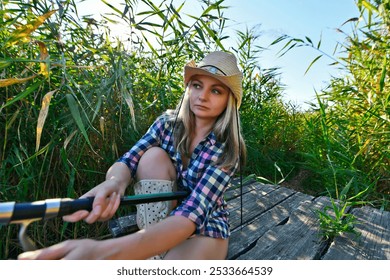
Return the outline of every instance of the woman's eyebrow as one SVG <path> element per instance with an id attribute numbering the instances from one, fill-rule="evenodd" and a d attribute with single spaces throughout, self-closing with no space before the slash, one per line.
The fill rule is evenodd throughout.
<path id="1" fill-rule="evenodd" d="M 193 79 L 192 78 L 192 82 L 196 82 L 204 84 L 203 83 L 200 79 L 195 79 L 197 78 Z"/>
<path id="2" fill-rule="evenodd" d="M 217 84 L 213 84 L 212 87 L 216 87 L 221 88 L 227 91 L 229 91 L 229 88 L 225 85 L 223 83 L 219 83 Z"/>
<path id="3" fill-rule="evenodd" d="M 218 87 L 228 90 L 228 87 L 222 83 L 220 82 L 218 82 L 211 85 L 213 87 Z M 196 78 L 192 79 L 192 82 L 196 82 L 202 84 L 203 86 L 204 82 L 202 82 L 200 78 Z"/>
<path id="4" fill-rule="evenodd" d="M 221 83 L 219 83 L 211 85 L 215 87 L 220 87 L 225 88 L 226 86 L 225 85 Z"/>

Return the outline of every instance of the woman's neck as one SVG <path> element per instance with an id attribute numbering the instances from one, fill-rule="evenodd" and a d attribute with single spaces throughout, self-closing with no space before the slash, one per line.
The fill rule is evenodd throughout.
<path id="1" fill-rule="evenodd" d="M 192 153 L 197 145 L 209 134 L 212 129 L 213 125 L 213 123 L 208 122 L 201 120 L 196 120 L 194 124 L 194 127 L 190 135 L 190 146 L 186 149 L 188 149 L 186 153 L 184 154 L 182 159 L 183 161 L 184 168 L 187 168 L 188 163 Z"/>
<path id="2" fill-rule="evenodd" d="M 215 123 L 208 120 L 198 119 L 195 120 L 195 125 L 192 136 L 199 139 L 200 138 L 202 139 L 208 135 L 212 129 L 214 124 Z"/>

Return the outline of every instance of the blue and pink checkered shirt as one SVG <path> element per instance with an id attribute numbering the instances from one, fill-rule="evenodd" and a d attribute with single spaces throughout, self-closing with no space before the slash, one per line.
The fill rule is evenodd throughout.
<path id="1" fill-rule="evenodd" d="M 187 169 L 184 169 L 180 153 L 175 149 L 174 145 L 172 129 L 173 129 L 173 122 L 168 115 L 164 114 L 157 119 L 142 138 L 126 153 L 117 161 L 127 164 L 134 179 L 138 163 L 144 152 L 150 148 L 156 146 L 165 150 L 170 157 L 176 168 L 178 189 L 190 190 L 190 195 L 170 214 L 173 216 L 185 216 L 196 224 L 196 229 L 195 234 L 219 238 L 228 238 L 230 234 L 228 222 L 228 216 L 227 205 L 223 197 L 232 176 L 236 169 L 225 172 L 213 165 L 222 154 L 223 150 L 223 144 L 217 141 L 215 134 L 212 132 L 198 144 L 190 158 Z"/>

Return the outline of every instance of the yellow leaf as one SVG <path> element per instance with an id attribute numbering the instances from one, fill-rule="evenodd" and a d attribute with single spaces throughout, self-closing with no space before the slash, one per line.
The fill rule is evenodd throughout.
<path id="1" fill-rule="evenodd" d="M 28 81 L 36 77 L 38 75 L 34 75 L 26 78 L 16 78 L 0 79 L 0 87 L 4 87 L 9 86 L 14 84 L 23 83 Z"/>
<path id="2" fill-rule="evenodd" d="M 39 26 L 43 24 L 44 21 L 57 11 L 58 10 L 53 10 L 43 15 L 39 16 L 34 20 L 22 26 L 17 28 L 11 35 L 10 39 L 8 42 L 9 46 L 17 43 L 21 41 L 23 42 L 27 42 L 31 39 L 29 39 L 29 35 L 36 30 Z"/>
<path id="3" fill-rule="evenodd" d="M 37 125 L 36 145 L 36 153 L 39 149 L 40 143 L 43 127 L 48 114 L 50 103 L 52 96 L 57 90 L 53 90 L 53 91 L 48 92 L 44 97 L 42 101 L 42 105 L 39 114 Z"/>
<path id="4" fill-rule="evenodd" d="M 47 49 L 44 43 L 40 41 L 36 41 L 37 45 L 38 44 L 40 51 L 40 58 L 42 61 L 46 59 L 49 56 L 48 53 Z M 40 74 L 45 75 L 43 76 L 48 77 L 49 75 L 49 73 L 47 63 L 43 62 L 40 62 Z"/>

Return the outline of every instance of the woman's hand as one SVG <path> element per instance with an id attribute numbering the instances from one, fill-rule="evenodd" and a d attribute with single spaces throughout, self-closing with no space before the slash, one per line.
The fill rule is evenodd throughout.
<path id="1" fill-rule="evenodd" d="M 114 215 L 120 204 L 120 197 L 124 195 L 125 190 L 127 186 L 131 181 L 130 171 L 124 163 L 117 162 L 108 170 L 105 181 L 95 187 L 83 195 L 79 198 L 91 197 L 95 197 L 93 203 L 93 208 L 91 212 L 84 210 L 78 211 L 72 214 L 63 217 L 64 220 L 70 222 L 76 222 L 82 220 L 86 221 L 88 223 L 93 223 L 96 221 L 105 221 L 110 219 Z"/>
<path id="2" fill-rule="evenodd" d="M 123 260 L 138 259 L 136 260 L 146 259 L 166 251 L 170 250 L 185 241 L 194 233 L 196 226 L 192 221 L 184 217 L 178 216 L 170 216 L 156 224 L 132 234 L 116 238 L 97 241 L 89 239 L 68 240 L 50 247 L 34 251 L 22 253 L 17 258 L 21 260 L 28 260 L 35 259 L 39 260 L 46 259 L 116 259 Z"/>
<path id="3" fill-rule="evenodd" d="M 88 239 L 84 239 L 82 240 L 68 240 L 57 244 L 50 247 L 34 251 L 31 251 L 20 254 L 18 257 L 19 260 L 45 260 L 68 259 L 75 259 L 82 260 L 99 259 L 103 256 L 98 256 L 98 245 L 99 241 Z"/>
<path id="4" fill-rule="evenodd" d="M 63 217 L 64 221 L 72 222 L 76 222 L 83 219 L 86 223 L 93 223 L 96 221 L 105 221 L 111 218 L 115 213 L 119 206 L 120 202 L 120 198 L 123 193 L 117 193 L 117 186 L 116 182 L 112 180 L 107 180 L 109 181 L 105 181 L 86 193 L 79 198 L 91 197 L 95 197 L 93 203 L 93 207 L 91 213 L 85 210 L 81 210 L 69 215 Z"/>

